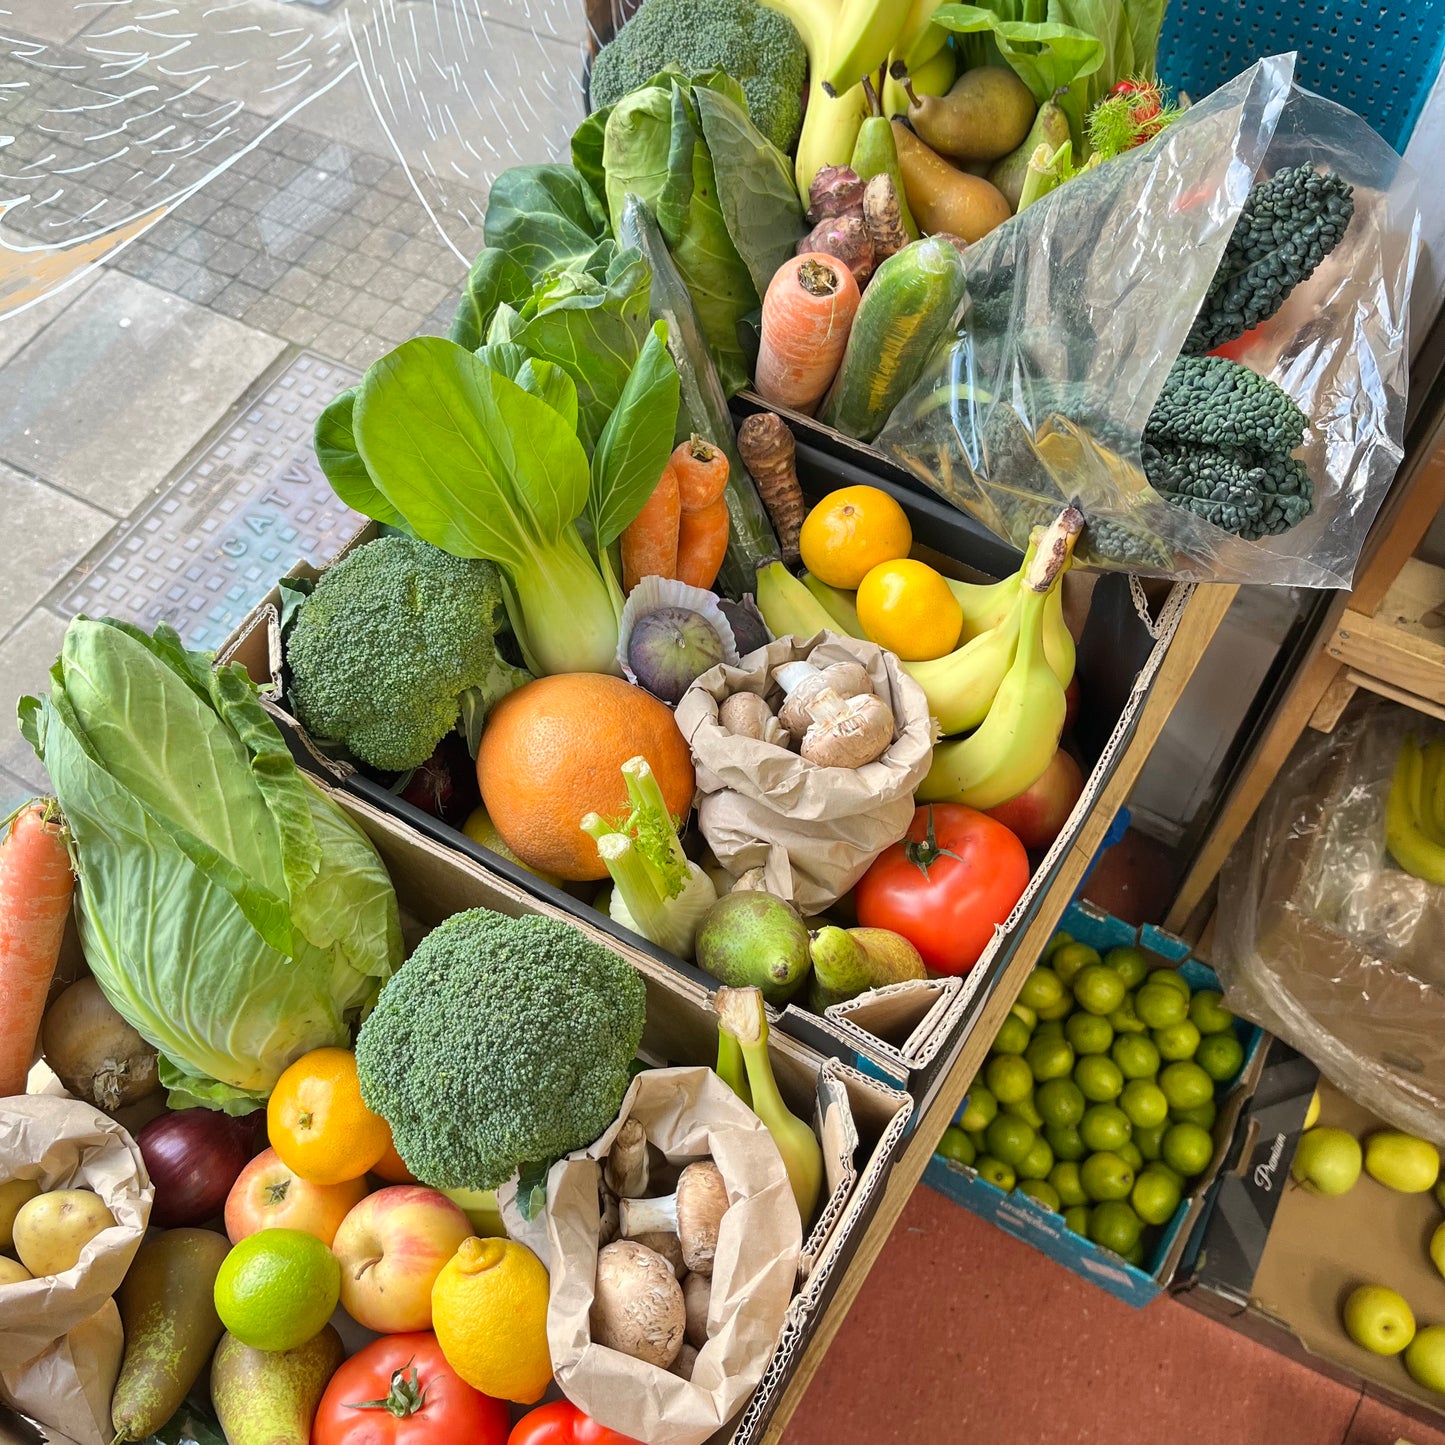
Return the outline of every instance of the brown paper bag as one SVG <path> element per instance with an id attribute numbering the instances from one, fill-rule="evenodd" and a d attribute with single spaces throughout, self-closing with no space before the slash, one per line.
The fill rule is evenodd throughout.
<path id="1" fill-rule="evenodd" d="M 647 1071 L 633 1081 L 614 1125 L 595 1144 L 554 1166 L 549 1175 L 546 1220 L 551 1272 L 548 1335 L 556 1379 L 568 1398 L 599 1423 L 649 1445 L 701 1445 L 734 1415 L 761 1379 L 779 1337 L 796 1278 L 801 1244 L 801 1222 L 781 1156 L 763 1124 L 710 1069 L 693 1067 Z M 675 1164 L 711 1155 L 726 1181 L 730 1205 L 723 1218 L 713 1272 L 708 1341 L 699 1353 L 691 1381 L 591 1342 L 589 1325 L 598 1251 L 600 1166 L 623 1120 L 637 1118 L 649 1138 Z"/>
<path id="2" fill-rule="evenodd" d="M 904 672 L 896 657 L 869 642 L 823 632 L 805 641 L 786 637 L 748 655 L 745 667 L 717 666 L 695 681 L 676 708 L 676 721 L 693 749 L 697 780 L 699 828 L 720 863 L 735 879 L 753 867 L 764 867 L 766 890 L 790 901 L 805 915 L 819 914 L 848 892 L 882 850 L 903 837 L 914 814 L 913 795 L 931 764 L 933 726 L 924 690 Z M 748 691 L 764 697 L 777 711 L 783 694 L 771 680 L 772 669 L 795 660 L 808 660 L 820 667 L 847 660 L 863 664 L 877 695 L 889 704 L 895 716 L 895 741 L 879 759 L 856 769 L 821 767 L 780 746 L 729 734 L 718 722 L 718 705 L 733 693 Z"/>
<path id="3" fill-rule="evenodd" d="M 86 1245 L 76 1266 L 60 1274 L 0 1287 L 0 1386 L 9 1391 L 22 1367 L 99 1310 L 117 1290 L 144 1236 L 154 1195 L 137 1144 L 119 1125 L 95 1108 L 77 1100 L 41 1095 L 22 1095 L 0 1100 L 0 1177 L 37 1179 L 43 1191 L 84 1187 L 97 1193 L 117 1221 Z"/>
<path id="4" fill-rule="evenodd" d="M 123 1356 L 123 1331 L 119 1311 L 113 1300 L 106 1300 L 99 1310 L 32 1359 L 0 1378 L 0 1399 L 25 1415 L 42 1422 L 51 1445 L 110 1445 L 115 1433 L 112 1426 L 111 1403 Z"/>

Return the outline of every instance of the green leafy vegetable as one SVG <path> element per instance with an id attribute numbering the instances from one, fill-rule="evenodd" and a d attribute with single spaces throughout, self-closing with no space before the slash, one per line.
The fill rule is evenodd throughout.
<path id="1" fill-rule="evenodd" d="M 345 505 L 386 525 L 406 530 L 405 520 L 377 489 L 357 449 L 354 431 L 354 408 L 358 388 L 352 387 L 341 393 L 328 405 L 318 419 L 314 436 L 315 449 L 319 464 L 336 494 Z"/>
<path id="2" fill-rule="evenodd" d="M 474 351 L 485 340 L 492 316 L 503 302 L 514 307 L 522 305 L 531 293 L 531 279 L 509 252 L 488 245 L 472 265 L 449 332 L 450 339 Z"/>
<path id="3" fill-rule="evenodd" d="M 491 185 L 484 225 L 485 245 L 502 250 L 535 282 L 548 270 L 585 260 L 608 235 L 607 212 L 574 167 L 562 163 L 508 168 Z"/>
<path id="4" fill-rule="evenodd" d="M 79 884 L 77 910 L 86 960 L 111 1005 L 161 1053 L 160 1073 L 175 1108 L 197 1103 L 241 1114 L 261 1105 L 285 1067 L 311 1048 L 349 1043 L 351 1027 L 402 958 L 396 894 L 371 844 L 298 770 L 285 743 L 240 667 L 213 669 L 213 655 L 188 652 L 164 624 L 151 636 L 126 624 L 77 618 L 68 629 L 48 697 L 21 698 L 20 729 L 46 766 L 70 825 Z"/>

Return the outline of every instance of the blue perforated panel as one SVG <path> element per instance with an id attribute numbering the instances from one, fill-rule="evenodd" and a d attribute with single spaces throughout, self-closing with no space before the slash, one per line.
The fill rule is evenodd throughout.
<path id="1" fill-rule="evenodd" d="M 1157 65 L 1162 79 L 1199 99 L 1263 56 L 1298 51 L 1297 80 L 1301 85 L 1347 107 L 1364 117 L 1397 151 L 1404 151 L 1439 68 L 1445 41 L 1445 0 L 1414 0 L 1370 5 L 1361 0 L 1248 0 L 1170 0 Z"/>

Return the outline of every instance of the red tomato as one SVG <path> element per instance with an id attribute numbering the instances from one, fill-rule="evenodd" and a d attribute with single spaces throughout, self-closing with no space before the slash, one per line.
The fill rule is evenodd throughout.
<path id="1" fill-rule="evenodd" d="M 463 1445 L 505 1445 L 509 1427 L 508 1405 L 479 1392 L 458 1378 L 448 1365 L 432 1331 L 389 1335 L 376 1340 L 342 1363 L 325 1390 L 312 1426 L 311 1445 Z"/>
<path id="2" fill-rule="evenodd" d="M 913 943 L 931 972 L 953 975 L 967 973 L 988 946 L 996 926 L 1007 918 L 1029 882 L 1030 867 L 1024 846 L 1008 828 L 972 808 L 952 803 L 918 807 L 905 839 L 883 851 L 855 887 L 855 902 L 859 925 L 894 930 Z"/>
<path id="3" fill-rule="evenodd" d="M 639 1445 L 635 1441 L 596 1423 L 568 1401 L 563 1400 L 544 1405 L 530 1412 L 513 1429 L 506 1445 Z"/>

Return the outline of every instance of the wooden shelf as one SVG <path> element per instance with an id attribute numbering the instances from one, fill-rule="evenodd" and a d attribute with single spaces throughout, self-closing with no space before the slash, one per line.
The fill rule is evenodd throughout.
<path id="1" fill-rule="evenodd" d="M 1350 682 L 1439 716 L 1445 711 L 1445 570 L 1414 558 L 1406 561 L 1373 616 L 1346 609 L 1326 650 L 1347 667 Z"/>

